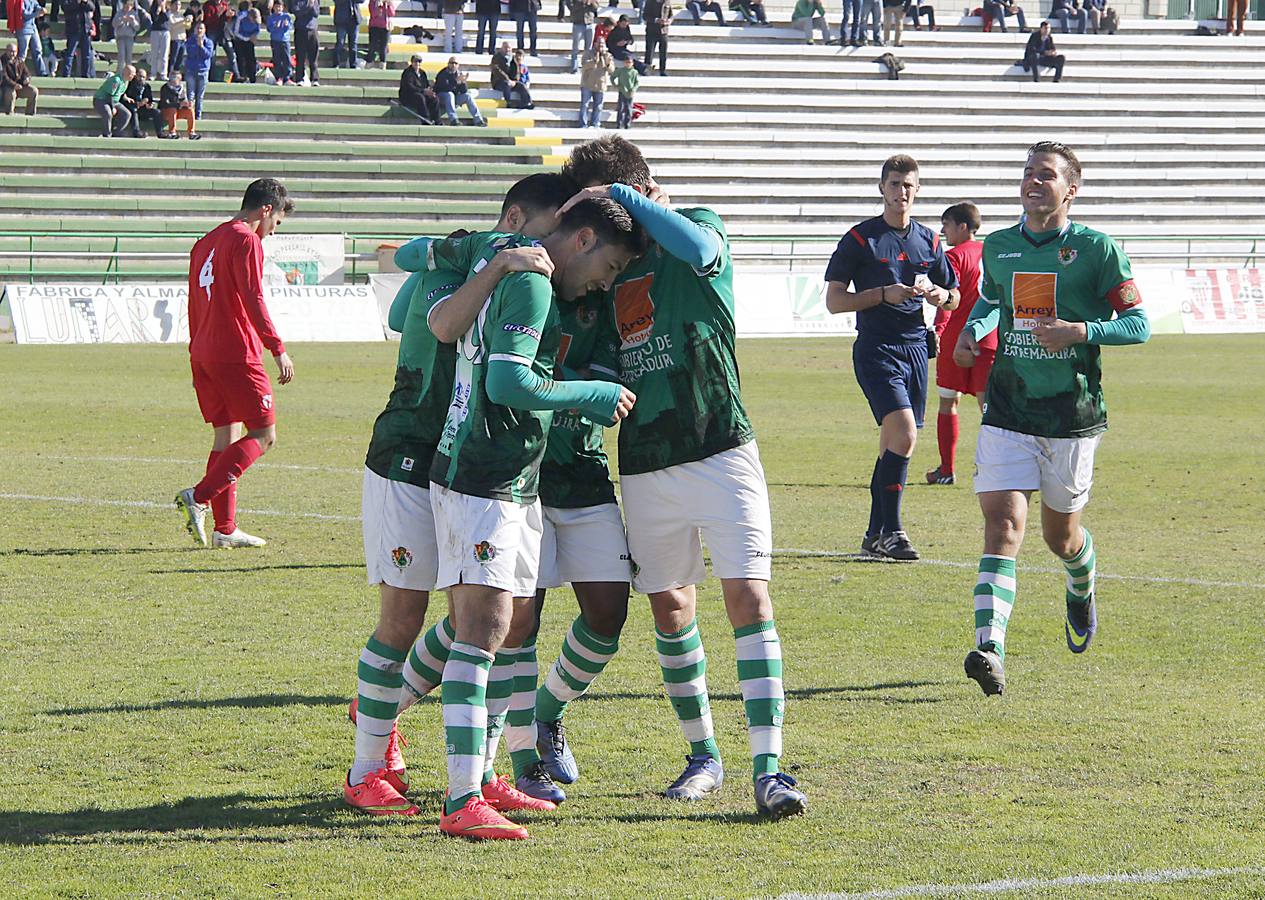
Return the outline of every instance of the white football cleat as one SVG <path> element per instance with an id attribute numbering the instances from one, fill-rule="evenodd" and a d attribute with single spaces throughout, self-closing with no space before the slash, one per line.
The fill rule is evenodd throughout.
<path id="1" fill-rule="evenodd" d="M 194 498 L 194 488 L 190 487 L 180 491 L 175 500 L 175 506 L 182 514 L 185 520 L 185 526 L 195 542 L 204 547 L 208 545 L 205 523 L 209 505 L 197 503 Z"/>
<path id="2" fill-rule="evenodd" d="M 266 545 L 266 540 L 246 533 L 239 528 L 226 535 L 218 531 L 212 532 L 212 548 L 237 548 L 262 547 Z"/>

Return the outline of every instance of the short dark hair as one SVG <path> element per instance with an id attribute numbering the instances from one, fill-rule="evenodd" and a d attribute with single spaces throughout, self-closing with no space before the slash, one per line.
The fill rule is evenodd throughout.
<path id="1" fill-rule="evenodd" d="M 512 206 L 518 206 L 529 217 L 551 209 L 557 209 L 578 190 L 568 178 L 558 173 L 537 173 L 525 177 L 514 184 L 506 194 L 501 209 L 501 216 L 505 215 Z"/>
<path id="2" fill-rule="evenodd" d="M 651 181 L 651 173 L 644 157 L 639 149 L 629 141 L 619 136 L 608 136 L 581 144 L 573 149 L 561 172 L 581 187 L 614 183 L 621 183 L 636 187 L 645 187 Z"/>
<path id="3" fill-rule="evenodd" d="M 904 174 L 919 172 L 918 164 L 914 158 L 906 154 L 896 154 L 888 158 L 883 164 L 880 177 L 880 182 L 885 182 L 889 174 L 893 172 Z"/>
<path id="4" fill-rule="evenodd" d="M 615 244 L 639 256 L 648 250 L 649 240 L 644 230 L 621 204 L 606 198 L 591 198 L 581 201 L 569 209 L 562 217 L 558 227 L 558 232 L 573 233 L 586 226 L 593 230 L 600 244 Z"/>
<path id="5" fill-rule="evenodd" d="M 1028 151 L 1028 157 L 1038 154 L 1050 154 L 1058 156 L 1064 160 L 1066 180 L 1071 184 L 1077 185 L 1081 184 L 1082 171 L 1080 162 L 1074 151 L 1066 144 L 1055 141 L 1041 141 L 1031 146 Z"/>
<path id="6" fill-rule="evenodd" d="M 978 206 L 966 200 L 950 206 L 941 215 L 942 220 L 946 219 L 960 225 L 966 225 L 972 234 L 977 233 L 981 226 L 981 218 Z"/>
<path id="7" fill-rule="evenodd" d="M 272 178 L 262 178 L 254 181 L 248 186 L 243 197 L 241 211 L 253 211 L 268 205 L 288 215 L 294 211 L 294 203 L 288 196 L 287 190 L 281 182 Z"/>

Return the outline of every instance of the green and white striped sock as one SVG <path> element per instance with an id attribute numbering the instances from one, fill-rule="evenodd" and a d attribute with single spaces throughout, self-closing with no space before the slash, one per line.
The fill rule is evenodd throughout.
<path id="1" fill-rule="evenodd" d="M 510 752 L 515 779 L 522 776 L 531 766 L 541 761 L 536 746 L 535 709 L 538 675 L 535 637 L 533 635 L 518 649 L 513 688 L 505 731 L 505 741 Z"/>
<path id="2" fill-rule="evenodd" d="M 517 659 L 517 653 L 502 650 L 497 652 L 489 677 L 486 694 L 487 714 L 487 721 L 483 784 L 489 783 L 495 779 L 494 763 L 510 702 Z"/>
<path id="3" fill-rule="evenodd" d="M 355 758 L 349 777 L 350 783 L 359 785 L 368 773 L 383 768 L 390 735 L 393 729 L 401 690 L 405 652 L 389 647 L 371 635 L 360 654 L 357 668 L 358 692 L 356 723 Z"/>
<path id="4" fill-rule="evenodd" d="M 780 641 L 774 622 L 770 620 L 735 629 L 737 671 L 747 719 L 749 740 L 753 762 L 753 778 L 779 772 L 779 760 L 782 750 L 782 730 L 784 710 L 783 666 Z"/>
<path id="5" fill-rule="evenodd" d="M 1003 660 L 1006 628 L 1013 609 L 1017 587 L 1015 558 L 987 554 L 981 557 L 974 597 L 976 638 L 977 646 L 982 649 L 992 648 Z"/>
<path id="6" fill-rule="evenodd" d="M 562 719 L 568 704 L 584 694 L 618 650 L 618 638 L 608 638 L 597 634 L 578 616 L 573 622 L 566 636 L 559 655 L 536 694 L 536 720 L 547 722 L 556 722 Z"/>
<path id="7" fill-rule="evenodd" d="M 486 693 L 490 670 L 494 660 L 493 654 L 472 645 L 454 642 L 443 670 L 441 693 L 447 754 L 448 789 L 443 811 L 448 814 L 460 809 L 471 796 L 480 795 L 487 725 Z"/>
<path id="8" fill-rule="evenodd" d="M 1096 555 L 1092 536 L 1087 529 L 1082 528 L 1083 540 L 1082 548 L 1071 558 L 1062 560 L 1067 574 L 1066 603 L 1086 604 L 1095 591 L 1095 577 Z"/>
<path id="9" fill-rule="evenodd" d="M 706 683 L 706 659 L 696 620 L 676 634 L 665 634 L 656 628 L 656 645 L 666 692 L 677 715 L 686 739 L 690 742 L 691 755 L 709 755 L 716 759 L 720 757 L 714 734 Z"/>
<path id="10" fill-rule="evenodd" d="M 448 658 L 455 631 L 448 618 L 444 617 L 421 636 L 410 651 L 403 670 L 403 685 L 398 712 L 402 713 L 436 688 L 440 683 L 444 666 Z"/>

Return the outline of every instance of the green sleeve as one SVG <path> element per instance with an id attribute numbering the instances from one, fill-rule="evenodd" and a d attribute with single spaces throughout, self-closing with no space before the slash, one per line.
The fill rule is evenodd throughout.
<path id="1" fill-rule="evenodd" d="M 430 244 L 428 256 L 428 266 L 431 270 L 450 269 L 468 273 L 487 246 L 487 232 L 477 233 L 477 232 L 458 239 L 448 238 L 434 241 Z"/>
<path id="2" fill-rule="evenodd" d="M 530 366 L 536 359 L 542 334 L 546 326 L 553 299 L 553 291 L 549 279 L 537 273 L 516 272 L 501 280 L 493 294 L 484 331 L 488 361 L 503 360 Z"/>
<path id="3" fill-rule="evenodd" d="M 1087 343 L 1101 345 L 1121 345 L 1140 344 L 1146 342 L 1150 335 L 1149 319 L 1142 307 L 1134 307 L 1119 313 L 1115 319 L 1087 322 Z"/>
<path id="4" fill-rule="evenodd" d="M 395 265 L 405 272 L 418 272 L 423 271 L 427 268 L 428 250 L 434 239 L 427 237 L 418 237 L 408 242 L 397 249 L 394 255 Z"/>
<path id="5" fill-rule="evenodd" d="M 612 425 L 616 405 L 621 394 L 621 385 L 603 381 L 556 381 L 540 377 L 526 365 L 509 361 L 498 356 L 490 359 L 487 370 L 486 389 L 489 399 L 498 404 L 522 409 L 551 410 L 578 409 L 582 415 L 596 422 Z"/>
<path id="6" fill-rule="evenodd" d="M 994 303 L 989 301 L 982 292 L 970 313 L 966 323 L 976 341 L 978 341 L 998 328 L 1000 317 L 1000 308 Z"/>
<path id="7" fill-rule="evenodd" d="M 1103 257 L 1099 265 L 1099 278 L 1096 286 L 1098 299 L 1106 300 L 1113 290 L 1123 283 L 1132 279 L 1131 263 L 1114 239 L 1107 235 L 1102 235 L 1103 245 L 1102 251 Z"/>

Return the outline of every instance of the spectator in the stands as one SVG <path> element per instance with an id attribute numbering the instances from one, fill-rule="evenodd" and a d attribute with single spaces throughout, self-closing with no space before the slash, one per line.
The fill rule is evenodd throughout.
<path id="1" fill-rule="evenodd" d="M 838 44 L 842 47 L 852 45 L 857 47 L 860 43 L 859 39 L 861 12 L 861 0 L 842 0 L 842 14 L 840 22 Z"/>
<path id="2" fill-rule="evenodd" d="M 216 47 L 223 48 L 227 63 L 227 68 L 232 74 L 233 80 L 240 80 L 240 74 L 231 33 L 231 25 L 235 12 L 228 0 L 206 0 L 202 7 L 203 22 L 206 27 L 206 35 Z M 192 90 L 192 80 L 188 80 Z"/>
<path id="3" fill-rule="evenodd" d="M 758 24 L 762 26 L 770 26 L 764 7 L 763 0 L 729 0 L 729 7 L 731 11 L 737 11 L 746 24 Z"/>
<path id="4" fill-rule="evenodd" d="M 524 104 L 525 109 L 534 109 L 535 105 L 530 92 L 530 72 L 524 57 L 524 51 L 520 48 L 516 48 L 513 52 L 511 71 L 516 74 L 517 91 L 520 95 L 520 99 Z"/>
<path id="5" fill-rule="evenodd" d="M 318 58 L 320 49 L 319 38 L 319 17 L 321 13 L 320 0 L 290 0 L 289 10 L 294 18 L 295 80 L 301 83 L 306 82 L 313 86 L 319 86 Z"/>
<path id="6" fill-rule="evenodd" d="M 1246 0 L 1226 0 L 1226 35 L 1242 36 L 1244 32 L 1244 22 L 1248 4 Z"/>
<path id="7" fill-rule="evenodd" d="M 59 57 L 51 33 L 51 26 L 46 16 L 41 16 L 37 21 L 37 29 L 43 58 L 45 62 L 46 75 L 64 76 L 66 74 L 59 61 Z"/>
<path id="8" fill-rule="evenodd" d="M 187 138 L 191 140 L 197 140 L 201 138 L 196 132 L 194 112 L 191 105 L 181 71 L 177 69 L 172 71 L 171 76 L 160 90 L 159 107 L 165 126 L 165 137 L 169 139 L 178 139 L 176 124 L 178 119 L 185 121 Z"/>
<path id="9" fill-rule="evenodd" d="M 391 20 L 397 12 L 393 0 L 369 0 L 369 16 L 368 27 L 369 47 L 367 57 L 367 66 L 375 66 L 381 69 L 386 69 Z"/>
<path id="10" fill-rule="evenodd" d="M 892 32 L 895 32 L 895 46 L 903 46 L 903 40 L 904 4 L 905 0 L 882 0 L 883 10 L 883 45 L 892 44 Z"/>
<path id="11" fill-rule="evenodd" d="M 533 108 L 529 88 L 519 80 L 519 62 L 521 54 L 511 54 L 509 42 L 503 42 L 498 52 L 493 55 L 490 65 L 490 80 L 492 88 L 500 92 L 507 107 L 514 108 Z"/>
<path id="12" fill-rule="evenodd" d="M 1043 21 L 1038 29 L 1029 36 L 1025 50 L 1024 67 L 1029 70 L 1034 82 L 1039 81 L 1039 67 L 1053 68 L 1055 72 L 1053 82 L 1061 81 L 1066 58 L 1059 54 L 1052 38 L 1049 21 Z"/>
<path id="13" fill-rule="evenodd" d="M 253 83 L 257 81 L 257 72 L 258 68 L 255 49 L 255 42 L 263 28 L 258 10 L 251 4 L 250 0 L 240 0 L 236 18 L 231 22 L 232 38 L 239 69 L 241 80 Z"/>
<path id="14" fill-rule="evenodd" d="M 614 69 L 613 59 L 603 44 L 595 42 L 592 48 L 587 51 L 584 57 L 580 80 L 581 92 L 578 120 L 578 126 L 582 128 L 601 128 L 600 118 L 604 101 L 604 93 Z"/>
<path id="15" fill-rule="evenodd" d="M 608 38 L 608 49 L 616 63 L 621 63 L 626 59 L 633 59 L 633 65 L 639 75 L 645 73 L 646 64 L 636 58 L 632 51 L 634 41 L 627 15 L 621 15 L 616 22 Z"/>
<path id="16" fill-rule="evenodd" d="M 30 59 L 30 68 L 33 68 L 36 75 L 43 76 L 49 74 L 50 66 L 47 66 L 43 57 L 37 22 L 44 12 L 44 7 L 36 0 L 21 0 L 20 13 L 20 21 L 17 32 L 17 57 Z M 54 61 L 49 62 L 55 66 Z"/>
<path id="17" fill-rule="evenodd" d="M 925 14 L 928 19 L 928 28 L 932 31 L 939 31 L 940 27 L 936 25 L 934 8 L 931 4 L 925 3 L 920 4 L 919 0 L 906 0 L 905 9 L 905 16 L 912 19 L 916 30 L 921 30 L 920 15 Z"/>
<path id="18" fill-rule="evenodd" d="M 170 48 L 166 71 L 170 74 L 183 69 L 184 47 L 188 33 L 188 29 L 192 27 L 192 19 L 180 10 L 180 0 L 169 0 L 167 7 L 169 19 L 168 25 L 170 34 Z"/>
<path id="19" fill-rule="evenodd" d="M 613 30 L 614 22 L 609 16 L 602 16 L 598 20 L 595 26 L 593 42 L 601 41 L 605 46 L 609 33 Z"/>
<path id="20" fill-rule="evenodd" d="M 6 115 L 14 113 L 17 98 L 26 99 L 26 115 L 35 115 L 37 110 L 38 88 L 31 84 L 31 74 L 19 54 L 18 44 L 8 44 L 0 58 L 0 107 Z"/>
<path id="21" fill-rule="evenodd" d="M 333 18 L 336 33 L 335 52 L 335 67 L 355 69 L 357 65 L 359 29 L 363 19 L 358 0 L 334 0 Z"/>
<path id="22" fill-rule="evenodd" d="M 596 0 L 568 0 L 571 12 L 571 41 L 570 72 L 574 74 L 578 70 L 580 58 L 592 47 L 598 8 Z"/>
<path id="23" fill-rule="evenodd" d="M 464 6 L 465 0 L 441 0 L 444 25 L 444 53 L 457 53 L 464 52 L 464 38 L 463 34 L 464 20 Z"/>
<path id="24" fill-rule="evenodd" d="M 1015 16 L 1021 31 L 1027 31 L 1025 12 L 1014 0 L 985 0 L 984 9 L 986 15 L 994 19 L 1001 32 L 1006 33 L 1005 18 L 1011 16 Z"/>
<path id="25" fill-rule="evenodd" d="M 291 67 L 291 48 L 293 37 L 293 17 L 287 13 L 281 0 L 273 0 L 270 14 L 267 20 L 267 26 L 269 33 L 274 77 L 277 83 L 285 85 L 293 84 Z"/>
<path id="26" fill-rule="evenodd" d="M 156 79 L 165 80 L 167 76 L 171 39 L 170 21 L 171 17 L 166 0 L 154 0 L 151 15 L 152 22 L 149 35 L 150 51 L 145 58 Z"/>
<path id="27" fill-rule="evenodd" d="M 92 106 L 102 121 L 102 137 L 117 137 L 122 135 L 131 121 L 131 113 L 120 101 L 135 72 L 134 68 L 128 64 L 119 72 L 109 74 L 95 92 Z"/>
<path id="28" fill-rule="evenodd" d="M 529 47 L 524 42 L 524 30 L 529 30 L 530 41 L 529 46 L 531 55 L 535 56 L 537 52 L 538 0 L 509 0 L 509 11 L 516 23 L 516 46 L 520 48 Z"/>
<path id="29" fill-rule="evenodd" d="M 812 31 L 814 27 L 818 28 L 822 35 L 823 41 L 828 44 L 830 40 L 830 33 L 826 19 L 825 10 L 821 0 L 797 0 L 791 16 L 791 24 L 804 32 L 807 44 L 814 44 Z"/>
<path id="30" fill-rule="evenodd" d="M 862 4 L 861 19 L 862 23 L 860 31 L 861 35 L 861 45 L 864 41 L 865 22 L 870 22 L 871 34 L 870 44 L 877 46 L 882 44 L 880 32 L 882 17 L 882 0 L 861 0 Z"/>
<path id="31" fill-rule="evenodd" d="M 203 102 L 211 67 L 215 54 L 215 45 L 206 34 L 205 22 L 198 22 L 194 27 L 193 34 L 185 41 L 184 78 L 194 109 L 195 118 L 201 119 Z"/>
<path id="32" fill-rule="evenodd" d="M 500 0 L 475 0 L 475 10 L 477 22 L 477 28 L 476 53 L 483 53 L 485 32 L 488 32 L 487 49 L 487 54 L 494 54 L 500 17 Z"/>
<path id="33" fill-rule="evenodd" d="M 639 76 L 633 64 L 634 60 L 630 57 L 626 57 L 621 65 L 617 66 L 612 76 L 611 83 L 617 92 L 618 101 L 616 119 L 616 128 L 627 129 L 631 127 L 632 115 L 632 107 L 636 90 L 639 84 Z"/>
<path id="34" fill-rule="evenodd" d="M 1077 34 L 1083 34 L 1087 33 L 1088 19 L 1087 10 L 1082 6 L 1080 0 L 1053 0 L 1049 19 L 1059 21 L 1065 34 L 1071 33 L 1071 27 L 1074 23 Z"/>
<path id="35" fill-rule="evenodd" d="M 1095 34 L 1102 32 L 1115 35 L 1119 25 L 1119 16 L 1117 10 L 1109 5 L 1109 0 L 1088 0 L 1087 7 L 1091 31 Z"/>
<path id="36" fill-rule="evenodd" d="M 147 71 L 142 68 L 137 68 L 134 77 L 129 83 L 120 102 L 126 106 L 131 114 L 131 132 L 133 137 L 142 137 L 141 122 L 152 122 L 157 136 L 161 138 L 165 136 L 164 124 L 158 108 L 155 103 Z"/>
<path id="37" fill-rule="evenodd" d="M 92 0 L 66 0 L 64 7 L 67 44 L 64 57 L 66 73 L 80 77 L 93 77 L 95 70 L 92 42 L 92 34 L 94 27 L 93 18 L 95 6 Z"/>
<path id="38" fill-rule="evenodd" d="M 152 24 L 152 19 L 146 11 L 137 6 L 135 0 L 123 0 L 122 5 L 115 14 L 113 20 L 113 32 L 117 50 L 117 61 L 119 65 L 131 64 L 136 36 Z"/>
<path id="39" fill-rule="evenodd" d="M 687 0 L 685 7 L 692 14 L 693 24 L 697 25 L 701 24 L 703 13 L 714 13 L 718 24 L 724 25 L 723 11 L 719 3 L 714 0 Z"/>
<path id="40" fill-rule="evenodd" d="M 438 101 L 422 65 L 424 59 L 422 54 L 415 54 L 411 57 L 410 64 L 402 71 L 398 94 L 400 104 L 415 113 L 428 124 L 437 124 L 439 120 Z"/>
<path id="41" fill-rule="evenodd" d="M 666 63 L 668 52 L 668 32 L 674 12 L 670 0 L 645 0 L 643 11 L 646 33 L 645 67 L 649 70 L 656 48 L 658 49 L 659 63 L 659 75 L 666 76 Z"/>
<path id="42" fill-rule="evenodd" d="M 458 60 L 452 56 L 445 68 L 436 75 L 434 90 L 441 104 L 449 125 L 459 125 L 456 108 L 458 104 L 465 105 L 471 116 L 475 125 L 486 126 L 487 122 L 481 115 L 473 98 L 470 94 L 467 82 L 467 75 L 461 71 Z"/>

